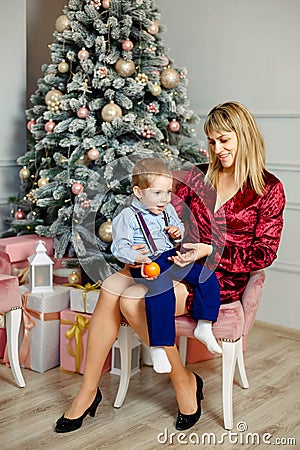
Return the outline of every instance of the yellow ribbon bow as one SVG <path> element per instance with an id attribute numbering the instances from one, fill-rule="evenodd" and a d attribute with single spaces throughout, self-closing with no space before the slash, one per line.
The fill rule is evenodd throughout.
<path id="1" fill-rule="evenodd" d="M 83 316 L 79 314 L 76 314 L 74 323 L 73 321 L 61 319 L 61 323 L 64 324 L 72 325 L 69 330 L 66 331 L 65 335 L 68 340 L 67 345 L 67 351 L 69 355 L 75 358 L 75 369 L 77 373 L 80 373 L 80 368 L 83 357 L 83 353 L 82 336 L 88 328 L 89 324 L 89 318 Z M 74 337 L 75 341 L 75 349 L 72 348 L 71 341 Z"/>
<path id="2" fill-rule="evenodd" d="M 64 285 L 69 286 L 77 288 L 83 290 L 82 295 L 84 307 L 84 313 L 86 313 L 87 293 L 91 291 L 100 292 L 100 289 L 99 289 L 102 283 L 102 281 L 100 280 L 95 283 L 96 284 L 87 283 L 83 286 L 79 284 L 66 284 Z"/>

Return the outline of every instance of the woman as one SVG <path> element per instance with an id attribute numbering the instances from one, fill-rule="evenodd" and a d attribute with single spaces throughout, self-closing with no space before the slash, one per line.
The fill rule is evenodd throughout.
<path id="1" fill-rule="evenodd" d="M 192 215 L 194 219 L 187 222 L 186 251 L 173 257 L 173 261 L 181 267 L 198 259 L 215 269 L 219 282 L 222 302 L 240 301 L 251 271 L 269 266 L 276 257 L 283 225 L 283 213 L 285 198 L 282 183 L 265 169 L 265 150 L 262 137 L 250 112 L 238 102 L 228 102 L 216 106 L 209 113 L 204 126 L 208 138 L 211 161 L 208 166 L 195 167 L 190 171 L 184 184 L 180 185 L 177 193 L 178 199 L 184 201 L 176 201 L 179 215 L 183 218 Z M 94 415 L 97 407 L 101 400 L 101 394 L 97 386 L 105 359 L 118 334 L 121 312 L 144 341 L 148 342 L 144 302 L 145 288 L 140 285 L 133 285 L 127 267 L 105 281 L 90 325 L 85 372 L 80 390 L 70 407 L 56 423 L 56 432 L 68 432 L 80 427 L 86 414 Z M 200 419 L 203 382 L 200 377 L 183 367 L 176 346 L 165 348 L 172 367 L 170 377 L 175 390 L 179 411 L 176 422 L 176 429 L 183 430 L 191 427 Z M 180 283 L 175 287 L 176 299 L 176 315 L 186 314 L 192 307 L 192 295 L 188 295 L 187 287 Z M 120 299 L 114 286 L 125 288 Z"/>

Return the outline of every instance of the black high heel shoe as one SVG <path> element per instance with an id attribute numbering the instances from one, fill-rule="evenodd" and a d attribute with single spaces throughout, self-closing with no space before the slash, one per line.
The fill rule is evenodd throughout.
<path id="1" fill-rule="evenodd" d="M 100 390 L 101 389 L 97 388 L 97 392 L 94 400 L 90 406 L 81 416 L 75 419 L 73 419 L 65 418 L 64 415 L 56 421 L 55 431 L 59 433 L 64 433 L 73 431 L 80 428 L 82 425 L 83 420 L 88 414 L 92 417 L 94 417 L 98 406 L 102 399 L 102 395 Z"/>
<path id="2" fill-rule="evenodd" d="M 196 387 L 197 385 L 196 392 L 197 406 L 197 410 L 195 413 L 187 415 L 188 414 L 183 414 L 179 411 L 177 416 L 175 428 L 180 431 L 189 429 L 190 428 L 200 419 L 201 413 L 201 401 L 204 397 L 203 396 L 203 380 L 195 373 L 194 373 L 196 380 Z"/>

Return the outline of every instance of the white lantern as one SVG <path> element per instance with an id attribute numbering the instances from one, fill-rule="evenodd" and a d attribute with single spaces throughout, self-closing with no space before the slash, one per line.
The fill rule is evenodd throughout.
<path id="1" fill-rule="evenodd" d="M 45 245 L 43 241 L 39 240 L 36 247 L 36 253 L 27 258 L 30 265 L 30 289 L 32 293 L 49 292 L 53 292 L 53 262 L 51 258 L 47 255 Z"/>

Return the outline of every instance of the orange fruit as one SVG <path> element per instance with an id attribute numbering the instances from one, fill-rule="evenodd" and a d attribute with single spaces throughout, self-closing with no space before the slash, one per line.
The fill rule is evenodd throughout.
<path id="1" fill-rule="evenodd" d="M 147 276 L 152 277 L 157 277 L 160 273 L 160 267 L 157 263 L 153 262 L 150 263 L 145 265 L 144 268 L 144 272 Z"/>

